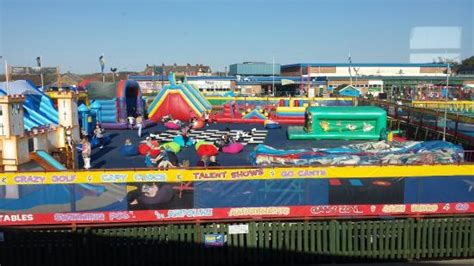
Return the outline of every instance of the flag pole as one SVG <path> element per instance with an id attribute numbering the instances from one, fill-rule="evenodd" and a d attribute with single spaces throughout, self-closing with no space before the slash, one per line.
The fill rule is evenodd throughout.
<path id="1" fill-rule="evenodd" d="M 352 86 L 352 73 L 351 69 L 352 61 L 350 52 L 348 56 L 349 66 L 350 82 L 350 86 Z"/>
<path id="2" fill-rule="evenodd" d="M 41 85 L 43 92 L 44 90 L 44 78 L 42 68 L 42 56 L 39 56 L 38 67 L 39 65 L 40 71 Z"/>
<path id="3" fill-rule="evenodd" d="M 275 66 L 275 59 L 273 55 L 272 60 L 272 95 L 274 98 L 275 94 L 275 68 L 274 70 Z"/>
<path id="4" fill-rule="evenodd" d="M 9 92 L 9 80 L 8 65 L 6 58 L 5 61 L 5 73 L 6 81 L 6 85 L 7 95 Z"/>

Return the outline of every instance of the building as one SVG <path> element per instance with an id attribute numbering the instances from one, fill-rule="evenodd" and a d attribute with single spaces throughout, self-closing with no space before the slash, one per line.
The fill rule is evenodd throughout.
<path id="1" fill-rule="evenodd" d="M 189 76 L 212 76 L 212 71 L 210 67 L 205 65 L 199 64 L 193 65 L 189 64 L 183 65 L 177 65 L 176 63 L 172 65 L 164 65 L 166 64 L 158 65 L 149 65 L 147 64 L 143 75 L 151 76 L 156 75 L 168 76 L 171 71 L 178 77 Z"/>
<path id="2" fill-rule="evenodd" d="M 45 86 L 54 82 L 57 78 L 58 68 L 54 67 L 41 67 L 43 68 L 35 67 L 28 67 L 14 66 L 8 65 L 8 73 L 9 77 L 7 78 L 11 81 L 20 80 L 28 80 L 37 87 Z M 0 81 L 6 81 L 6 75 L 0 75 Z"/>
<path id="3" fill-rule="evenodd" d="M 426 99 L 428 98 L 439 97 L 441 88 L 446 85 L 446 75 L 447 65 L 440 63 L 416 64 L 401 64 L 391 63 L 385 64 L 381 63 L 361 64 L 333 63 L 320 63 L 308 64 L 302 64 L 282 65 L 281 75 L 297 77 L 301 78 L 300 87 L 301 94 L 305 94 L 313 89 L 317 89 L 313 84 L 316 79 L 324 79 L 326 84 L 318 84 L 319 89 L 323 88 L 323 92 L 332 92 L 337 87 L 350 85 L 359 90 L 362 95 L 370 94 L 377 96 L 379 93 L 386 92 L 394 97 L 402 95 L 404 98 L 408 93 L 412 97 Z M 451 76 L 449 85 L 454 90 L 459 91 L 458 95 L 464 94 L 462 91 L 470 87 L 473 82 L 473 77 L 468 75 L 464 76 Z"/>
<path id="4" fill-rule="evenodd" d="M 136 81 L 139 85 L 143 94 L 155 94 L 159 92 L 163 87 L 170 84 L 168 80 L 167 76 L 155 75 L 156 76 L 140 75 L 130 75 L 129 74 L 128 79 Z"/>
<path id="5" fill-rule="evenodd" d="M 77 88 L 84 80 L 83 78 L 76 74 L 69 72 L 66 73 L 61 75 L 61 87 L 64 88 Z M 54 82 L 46 86 L 44 90 L 54 90 L 58 88 L 59 87 L 59 83 L 57 79 Z"/>
<path id="6" fill-rule="evenodd" d="M 229 75 L 234 76 L 271 76 L 275 75 L 279 77 L 280 73 L 281 64 L 273 64 L 261 62 L 243 62 L 245 63 L 233 64 L 229 66 Z"/>
<path id="7" fill-rule="evenodd" d="M 410 76 L 444 76 L 446 72 L 447 66 L 446 64 L 433 63 L 422 64 L 400 63 L 356 63 L 352 64 L 344 63 L 297 63 L 299 64 L 283 65 L 281 68 L 281 74 L 285 76 L 317 77 L 322 76 L 330 77 L 341 76 L 353 77 L 354 79 L 358 76 Z"/>
<path id="8" fill-rule="evenodd" d="M 214 95 L 218 96 L 227 95 L 233 95 L 236 87 L 236 78 L 229 76 L 191 76 L 186 78 L 187 82 L 194 87 L 198 89 L 205 95 Z"/>

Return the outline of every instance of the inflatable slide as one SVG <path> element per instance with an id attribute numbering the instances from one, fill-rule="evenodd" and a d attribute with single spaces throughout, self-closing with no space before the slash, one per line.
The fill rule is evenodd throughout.
<path id="1" fill-rule="evenodd" d="M 212 109 L 211 105 L 198 90 L 186 83 L 178 84 L 176 82 L 174 73 L 170 73 L 169 77 L 170 85 L 164 87 L 152 102 L 148 109 L 148 113 L 149 119 L 156 122 L 160 121 L 163 116 L 171 115 L 174 119 L 178 119 L 182 121 L 188 121 L 192 117 L 203 117 L 204 113 L 208 112 Z"/>
<path id="2" fill-rule="evenodd" d="M 39 151 L 33 152 L 30 154 L 30 158 L 41 166 L 44 170 L 49 171 L 63 171 L 67 170 L 63 165 L 56 160 L 49 154 L 46 152 L 42 150 L 37 150 Z"/>

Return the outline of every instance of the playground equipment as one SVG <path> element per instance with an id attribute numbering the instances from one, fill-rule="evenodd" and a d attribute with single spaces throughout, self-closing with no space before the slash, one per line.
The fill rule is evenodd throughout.
<path id="1" fill-rule="evenodd" d="M 386 135 L 387 116 L 386 111 L 378 107 L 366 106 L 361 107 L 308 107 L 305 114 L 305 127 L 288 127 L 288 139 L 319 139 L 324 140 L 333 139 L 356 140 L 374 140 L 385 139 Z"/>
<path id="2" fill-rule="evenodd" d="M 137 145 L 122 145 L 119 150 L 120 154 L 123 156 L 134 156 L 139 154 L 138 147 Z"/>
<path id="3" fill-rule="evenodd" d="M 29 131 L 33 128 L 52 125 L 56 126 L 59 122 L 58 117 L 58 112 L 49 96 L 42 92 L 29 82 L 24 80 L 20 80 L 18 81 L 10 82 L 8 86 L 8 93 L 6 83 L 0 83 L 0 96 L 13 95 L 24 95 L 25 97 L 23 104 L 24 117 L 23 118 L 25 130 Z"/>
<path id="4" fill-rule="evenodd" d="M 2 131 L 0 138 L 0 148 L 3 158 L 2 163 L 5 171 L 17 171 L 22 169 L 23 165 L 37 159 L 41 162 L 32 163 L 30 166 L 35 168 L 52 169 L 52 165 L 47 165 L 49 158 L 45 159 L 32 152 L 44 150 L 47 153 L 54 153 L 66 156 L 61 156 L 61 162 L 72 168 L 72 155 L 67 152 L 68 146 L 68 141 L 79 142 L 79 126 L 77 122 L 77 114 L 76 95 L 72 92 L 55 92 L 58 109 L 55 108 L 52 100 L 28 81 L 21 80 L 7 83 L 0 83 L 0 106 L 3 111 L 0 115 L 0 119 Z"/>
<path id="5" fill-rule="evenodd" d="M 264 123 L 265 128 L 270 129 L 277 129 L 281 128 L 281 127 L 280 123 L 270 120 L 266 120 Z"/>
<path id="6" fill-rule="evenodd" d="M 244 149 L 244 145 L 242 143 L 236 142 L 223 147 L 222 150 L 224 153 L 235 154 L 240 152 Z"/>
<path id="7" fill-rule="evenodd" d="M 63 171 L 68 170 L 64 166 L 45 151 L 43 150 L 38 150 L 35 152 L 30 153 L 30 159 L 38 163 L 41 167 L 47 171 Z"/>
<path id="8" fill-rule="evenodd" d="M 260 107 L 261 106 L 259 106 L 254 109 L 253 110 L 249 109 L 242 113 L 242 119 L 246 119 L 244 120 L 251 119 L 261 119 L 265 120 L 267 118 L 268 114 L 268 112 Z"/>
<path id="9" fill-rule="evenodd" d="M 170 73 L 169 76 L 170 85 L 165 86 L 155 98 L 148 109 L 148 116 L 152 121 L 159 122 L 163 116 L 171 115 L 174 119 L 178 119 L 182 121 L 188 121 L 193 117 L 203 117 L 204 113 L 208 112 L 212 109 L 211 105 L 197 89 L 186 83 L 177 84 L 176 82 L 174 73 Z"/>
<path id="10" fill-rule="evenodd" d="M 276 110 L 276 117 L 281 123 L 285 123 L 285 121 L 294 121 L 301 125 L 304 124 L 304 116 L 306 108 L 307 107 L 286 107 L 279 106 Z"/>
<path id="11" fill-rule="evenodd" d="M 80 104 L 84 104 L 89 107 L 90 103 L 87 92 L 83 90 L 72 90 L 70 91 L 74 91 L 75 95 L 76 95 L 77 101 L 78 106 L 82 105 Z M 49 96 L 55 104 L 57 107 L 57 98 L 56 100 L 57 91 L 53 91 L 49 90 L 51 91 L 45 91 L 45 94 Z"/>
<path id="12" fill-rule="evenodd" d="M 167 129 L 178 130 L 182 127 L 179 124 L 172 121 L 167 121 L 169 122 L 165 122 L 164 125 Z"/>
<path id="13" fill-rule="evenodd" d="M 207 97 L 211 102 L 217 106 L 223 106 L 223 111 L 213 115 L 213 119 L 218 122 L 227 123 L 262 123 L 267 119 L 283 124 L 300 125 L 304 125 L 304 115 L 305 111 L 308 106 L 352 106 L 355 100 L 351 98 L 277 98 L 255 97 Z M 260 106 L 268 115 L 253 110 Z M 250 108 L 250 111 L 246 111 Z"/>
<path id="14" fill-rule="evenodd" d="M 109 82 L 105 83 L 97 82 L 90 82 L 85 85 L 87 91 L 88 97 L 91 102 L 90 108 L 95 110 L 92 114 L 96 115 L 97 122 L 101 123 L 102 127 L 109 128 L 123 129 L 128 127 L 127 121 L 127 117 L 141 115 L 145 115 L 144 110 L 144 102 L 139 84 L 135 81 L 129 80 L 122 80 L 118 82 Z"/>

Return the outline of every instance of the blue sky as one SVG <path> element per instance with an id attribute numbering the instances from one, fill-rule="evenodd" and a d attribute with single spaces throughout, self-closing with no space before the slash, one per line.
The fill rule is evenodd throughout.
<path id="1" fill-rule="evenodd" d="M 106 60 L 106 68 L 117 67 L 120 71 L 143 70 L 146 64 L 174 64 L 199 63 L 209 65 L 215 70 L 222 70 L 229 64 L 246 61 L 271 61 L 273 55 L 277 63 L 285 64 L 303 62 L 346 62 L 349 51 L 354 62 L 364 62 L 405 63 L 441 53 L 460 58 L 464 58 L 474 54 L 474 0 L 312 0 L 240 1 L 222 0 L 132 1 L 54 0 L 0 0 L 0 54 L 12 65 L 34 65 L 36 56 L 41 55 L 45 66 L 60 66 L 62 71 L 88 73 L 100 71 L 98 56 L 104 52 Z M 449 36 L 450 42 L 444 43 L 443 36 Z M 436 46 L 429 46 L 433 43 L 441 44 Z"/>

